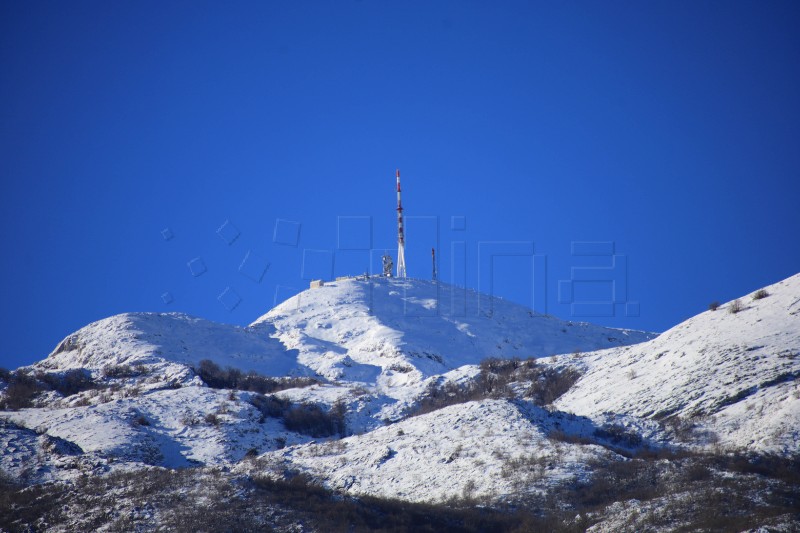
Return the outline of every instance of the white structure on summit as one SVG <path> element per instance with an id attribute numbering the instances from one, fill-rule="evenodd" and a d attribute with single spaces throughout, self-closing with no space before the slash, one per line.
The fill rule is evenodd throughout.
<path id="1" fill-rule="evenodd" d="M 398 231 L 398 245 L 397 268 L 397 278 L 406 278 L 406 267 L 404 255 L 404 237 L 403 214 L 403 210 L 401 202 L 401 196 L 400 173 L 398 168 L 396 172 L 397 188 L 397 209 Z"/>
<path id="2" fill-rule="evenodd" d="M 391 277 L 394 264 L 391 257 L 387 252 L 382 256 L 383 272 L 383 276 L 387 277 Z"/>

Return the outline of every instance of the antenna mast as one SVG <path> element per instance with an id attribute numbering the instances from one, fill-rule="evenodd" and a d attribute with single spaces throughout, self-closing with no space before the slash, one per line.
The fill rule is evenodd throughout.
<path id="1" fill-rule="evenodd" d="M 397 209 L 398 231 L 398 246 L 397 269 L 397 278 L 406 278 L 406 268 L 404 254 L 404 238 L 403 215 L 403 210 L 401 202 L 400 172 L 398 168 L 396 172 L 397 188 Z"/>
<path id="2" fill-rule="evenodd" d="M 436 265 L 435 248 L 431 248 L 432 256 L 432 280 L 436 282 L 437 276 Z"/>

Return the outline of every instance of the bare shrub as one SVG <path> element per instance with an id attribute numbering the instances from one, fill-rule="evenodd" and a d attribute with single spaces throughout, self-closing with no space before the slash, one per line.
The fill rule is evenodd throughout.
<path id="1" fill-rule="evenodd" d="M 10 371 L 0 368 L 0 378 L 8 384 L 0 401 L 0 409 L 16 410 L 33 406 L 35 397 L 46 390 L 58 390 L 65 395 L 74 394 L 70 380 L 81 371 L 69 371 L 64 374 L 47 374 L 40 372 L 34 375 L 29 371 L 21 369 Z"/>
<path id="2" fill-rule="evenodd" d="M 637 500 L 634 512 L 640 515 L 617 531 L 739 531 L 760 528 L 794 531 L 797 518 L 797 459 L 701 455 L 664 460 L 651 459 L 611 460 L 606 457 L 587 462 L 587 476 L 548 484 L 547 494 L 523 489 L 514 501 L 475 506 L 476 484 L 465 483 L 466 491 L 443 506 L 366 496 L 347 496 L 327 489 L 306 474 L 286 469 L 282 478 L 260 474 L 244 476 L 209 468 L 166 469 L 153 468 L 78 477 L 68 483 L 48 483 L 25 487 L 0 474 L 0 531 L 241 531 L 302 530 L 334 532 L 387 531 L 547 531 L 570 532 L 585 531 L 602 519 L 609 504 Z M 519 470 L 532 480 L 554 460 L 523 457 L 511 460 L 509 477 Z"/>
<path id="3" fill-rule="evenodd" d="M 519 358 L 503 359 L 491 357 L 480 362 L 480 368 L 482 373 L 487 374 L 495 374 L 508 375 L 521 366 L 521 361 Z"/>
<path id="4" fill-rule="evenodd" d="M 0 409 L 9 410 L 16 410 L 32 406 L 34 397 L 44 389 L 37 380 L 25 372 L 19 370 L 14 372 L 10 375 L 4 397 L 0 401 Z"/>
<path id="5" fill-rule="evenodd" d="M 559 512 L 557 517 L 541 518 L 526 509 L 508 509 L 496 510 L 483 507 L 477 508 L 472 496 L 476 488 L 475 482 L 465 484 L 465 491 L 468 499 L 454 499 L 447 505 L 437 505 L 363 496 L 356 499 L 344 498 L 324 488 L 307 475 L 296 473 L 287 479 L 275 479 L 264 476 L 256 477 L 253 482 L 260 494 L 268 495 L 271 501 L 284 507 L 302 509 L 308 513 L 310 529 L 331 532 L 374 531 L 459 531 L 469 532 L 490 531 L 548 531 L 565 530 L 563 523 L 565 516 Z"/>
<path id="6" fill-rule="evenodd" d="M 688 419 L 687 419 L 674 415 L 663 420 L 663 425 L 671 431 L 676 439 L 683 442 L 689 442 L 695 437 L 694 433 L 698 424 Z"/>
<path id="7" fill-rule="evenodd" d="M 220 422 L 221 422 L 219 417 L 216 414 L 212 413 L 207 413 L 204 418 L 204 420 L 207 424 L 215 426 L 219 426 Z"/>
<path id="8" fill-rule="evenodd" d="M 553 440 L 558 442 L 562 442 L 572 444 L 592 444 L 595 442 L 590 439 L 581 435 L 564 432 L 564 431 L 559 429 L 555 429 L 548 434 L 548 437 Z"/>
<path id="9" fill-rule="evenodd" d="M 150 426 L 150 422 L 149 421 L 143 414 L 139 413 L 137 413 L 134 417 L 131 423 L 135 426 Z"/>
<path id="10" fill-rule="evenodd" d="M 112 379 L 117 378 L 124 378 L 131 377 L 133 374 L 132 368 L 128 365 L 108 365 L 103 368 L 101 372 L 103 377 Z"/>
<path id="11" fill-rule="evenodd" d="M 275 378 L 259 375 L 254 370 L 246 373 L 232 367 L 222 368 L 211 360 L 203 359 L 195 369 L 197 374 L 209 387 L 219 389 L 232 389 L 256 392 L 260 394 L 265 394 L 293 388 L 304 387 L 319 384 L 318 380 L 308 377 L 293 377 Z"/>
<path id="12" fill-rule="evenodd" d="M 434 382 L 429 383 L 425 391 L 421 396 L 416 407 L 413 412 L 414 415 L 418 415 L 428 413 L 442 408 L 451 405 L 467 402 L 481 397 L 470 385 L 460 386 L 455 383 L 449 381 L 442 384 Z"/>
<path id="13" fill-rule="evenodd" d="M 83 396 L 78 399 L 71 404 L 74 407 L 85 407 L 90 405 L 90 401 L 88 397 L 87 396 Z"/>
<path id="14" fill-rule="evenodd" d="M 759 289 L 759 290 L 755 292 L 752 296 L 752 300 L 759 300 L 768 297 L 769 295 L 768 291 L 765 289 Z"/>
<path id="15" fill-rule="evenodd" d="M 120 365 L 107 365 L 102 370 L 103 377 L 113 379 L 120 379 L 138 377 L 148 374 L 149 370 L 145 365 L 141 364 L 134 366 L 124 364 Z"/>
<path id="16" fill-rule="evenodd" d="M 606 424 L 595 430 L 594 435 L 598 438 L 609 441 L 614 444 L 631 448 L 642 445 L 642 438 L 638 433 L 629 430 L 623 426 L 618 424 Z"/>
<path id="17" fill-rule="evenodd" d="M 549 367 L 542 371 L 538 378 L 534 381 L 526 392 L 526 396 L 531 397 L 534 401 L 540 405 L 549 405 L 565 393 L 580 379 L 581 375 L 579 371 L 573 367 L 569 367 L 561 369 Z"/>
<path id="18" fill-rule="evenodd" d="M 198 418 L 193 414 L 188 412 L 183 414 L 181 418 L 181 423 L 185 426 L 196 426 L 199 422 Z"/>
<path id="19" fill-rule="evenodd" d="M 260 394 L 257 394 L 250 398 L 249 403 L 255 407 L 261 414 L 262 416 L 261 423 L 268 417 L 273 418 L 281 418 L 291 405 L 290 401 L 278 397 L 274 395 L 265 396 Z"/>
<path id="20" fill-rule="evenodd" d="M 469 479 L 462 489 L 462 499 L 467 500 L 471 500 L 474 496 L 474 494 L 477 488 L 477 485 L 474 479 Z"/>
<path id="21" fill-rule="evenodd" d="M 61 373 L 37 372 L 35 377 L 43 385 L 42 389 L 47 388 L 57 391 L 64 396 L 70 396 L 80 392 L 93 389 L 98 388 L 98 384 L 93 380 L 90 372 L 85 369 L 71 369 Z"/>
<path id="22" fill-rule="evenodd" d="M 249 401 L 262 415 L 261 422 L 265 421 L 267 417 L 281 419 L 288 430 L 311 436 L 316 438 L 337 435 L 344 436 L 346 432 L 346 425 L 345 421 L 346 407 L 343 402 L 337 402 L 328 410 L 315 403 L 306 403 L 295 405 L 289 401 L 273 395 L 266 396 L 260 395 L 255 395 Z"/>
<path id="23" fill-rule="evenodd" d="M 550 404 L 572 387 L 582 374 L 574 367 L 559 368 L 540 365 L 533 359 L 521 360 L 517 358 L 511 359 L 487 358 L 480 363 L 480 373 L 471 381 L 460 385 L 449 381 L 442 383 L 432 381 L 421 396 L 412 415 L 424 414 L 451 405 L 489 398 L 514 398 L 515 395 L 509 384 L 531 381 L 524 395 L 540 405 Z"/>
<path id="24" fill-rule="evenodd" d="M 720 306 L 720 303 L 717 301 L 713 301 L 709 304 L 708 309 L 712 311 L 716 311 Z"/>
<path id="25" fill-rule="evenodd" d="M 743 306 L 740 300 L 736 299 L 731 302 L 728 307 L 728 312 L 731 314 L 735 314 L 743 310 Z"/>
<path id="26" fill-rule="evenodd" d="M 259 452 L 258 448 L 253 447 L 248 450 L 245 454 L 243 458 L 243 459 L 248 460 L 252 460 L 258 457 L 259 453 Z"/>
<path id="27" fill-rule="evenodd" d="M 316 404 L 306 403 L 290 407 L 283 415 L 283 421 L 286 429 L 318 438 L 332 436 L 338 434 L 344 436 L 345 430 L 343 404 L 336 404 L 330 411 L 326 411 Z"/>

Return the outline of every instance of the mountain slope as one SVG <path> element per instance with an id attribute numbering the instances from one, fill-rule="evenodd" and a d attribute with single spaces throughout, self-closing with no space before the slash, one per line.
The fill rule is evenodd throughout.
<path id="1" fill-rule="evenodd" d="M 65 338 L 48 357 L 23 371 L 51 382 L 61 380 L 69 371 L 81 371 L 91 382 L 86 389 L 63 394 L 50 390 L 38 396 L 32 407 L 2 416 L 16 424 L 75 444 L 87 454 L 124 462 L 181 467 L 199 464 L 226 464 L 238 462 L 249 451 L 263 452 L 311 440 L 309 436 L 287 429 L 279 419 L 265 416 L 252 403 L 252 393 L 209 389 L 196 372 L 200 361 L 208 359 L 219 365 L 270 376 L 318 374 L 330 383 L 281 391 L 277 395 L 295 405 L 314 404 L 328 411 L 338 402 L 346 407 L 349 431 L 367 431 L 383 425 L 385 419 L 402 419 L 431 382 L 470 380 L 478 368 L 465 363 L 476 363 L 489 356 L 532 356 L 632 342 L 648 338 L 649 334 L 570 323 L 532 313 L 522 307 L 499 300 L 490 301 L 492 314 L 478 314 L 481 295 L 464 291 L 467 317 L 442 309 L 458 289 L 428 282 L 378 279 L 368 281 L 348 280 L 304 292 L 281 305 L 247 328 L 219 324 L 182 314 L 128 313 L 94 322 Z"/>
<path id="2" fill-rule="evenodd" d="M 611 412 L 658 419 L 674 417 L 703 424 L 716 434 L 711 439 L 734 447 L 781 453 L 797 453 L 800 440 L 800 284 L 799 274 L 763 289 L 769 295 L 758 300 L 749 295 L 738 301 L 743 309 L 735 313 L 729 311 L 736 305 L 732 301 L 714 311 L 706 311 L 676 326 L 649 342 L 587 354 L 580 363 L 586 371 L 576 385 L 555 403 L 558 408 L 581 415 L 594 416 L 604 412 Z"/>
<path id="3" fill-rule="evenodd" d="M 281 472 L 288 468 L 299 468 L 317 478 L 324 479 L 329 487 L 344 492 L 423 502 L 439 502 L 467 496 L 492 501 L 521 498 L 524 493 L 542 492 L 554 484 L 566 484 L 586 479 L 584 464 L 588 461 L 612 461 L 621 457 L 597 445 L 582 446 L 559 442 L 549 437 L 555 427 L 569 423 L 566 419 L 554 417 L 544 409 L 515 404 L 504 400 L 486 400 L 455 405 L 374 430 L 368 433 L 322 444 L 313 443 L 265 454 L 255 468 Z M 245 470 L 253 470 L 248 464 Z"/>
<path id="4" fill-rule="evenodd" d="M 122 478 L 129 489 L 114 518 L 131 530 L 157 529 L 160 515 L 192 489 L 216 506 L 259 502 L 264 492 L 301 494 L 303 500 L 284 509 L 293 513 L 324 493 L 334 507 L 345 501 L 361 509 L 365 496 L 473 507 L 502 515 L 509 509 L 530 509 L 538 529 L 646 530 L 723 529 L 707 509 L 724 512 L 726 524 L 756 526 L 797 523 L 800 425 L 800 322 L 800 274 L 766 288 L 766 298 L 746 298 L 738 313 L 728 313 L 734 304 L 696 316 L 660 335 L 566 322 L 508 302 L 445 285 L 415 280 L 347 279 L 302 292 L 243 329 L 178 314 L 130 313 L 95 322 L 67 337 L 46 359 L 26 368 L 0 373 L 0 401 L 17 409 L 0 413 L 0 488 L 27 502 L 24 486 L 48 482 L 53 494 L 84 486 L 73 504 L 96 495 L 94 479 L 109 487 Z M 191 488 L 161 483 L 162 467 L 180 468 Z M 135 478 L 144 473 L 162 500 L 155 512 Z M 250 376 L 265 389 L 247 388 L 226 366 L 275 378 Z M 80 515 L 61 517 L 58 497 L 52 523 L 81 524 Z M 227 500 L 201 488 L 207 479 L 214 479 Z M 4 402 L 28 386 L 28 403 Z M 107 504 L 95 498 L 94 516 L 106 516 Z M 731 499 L 730 510 L 720 508 L 720 498 Z M 283 379 L 313 375 L 318 379 Z M 316 430 L 327 423 L 334 431 Z"/>

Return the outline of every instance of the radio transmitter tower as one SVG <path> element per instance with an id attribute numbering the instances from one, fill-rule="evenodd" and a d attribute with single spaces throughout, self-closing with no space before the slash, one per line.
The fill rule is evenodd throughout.
<path id="1" fill-rule="evenodd" d="M 397 187 L 397 210 L 398 232 L 398 244 L 397 267 L 397 278 L 406 278 L 406 267 L 404 255 L 404 238 L 403 215 L 403 210 L 401 202 L 401 195 L 400 174 L 399 169 L 396 171 Z"/>

